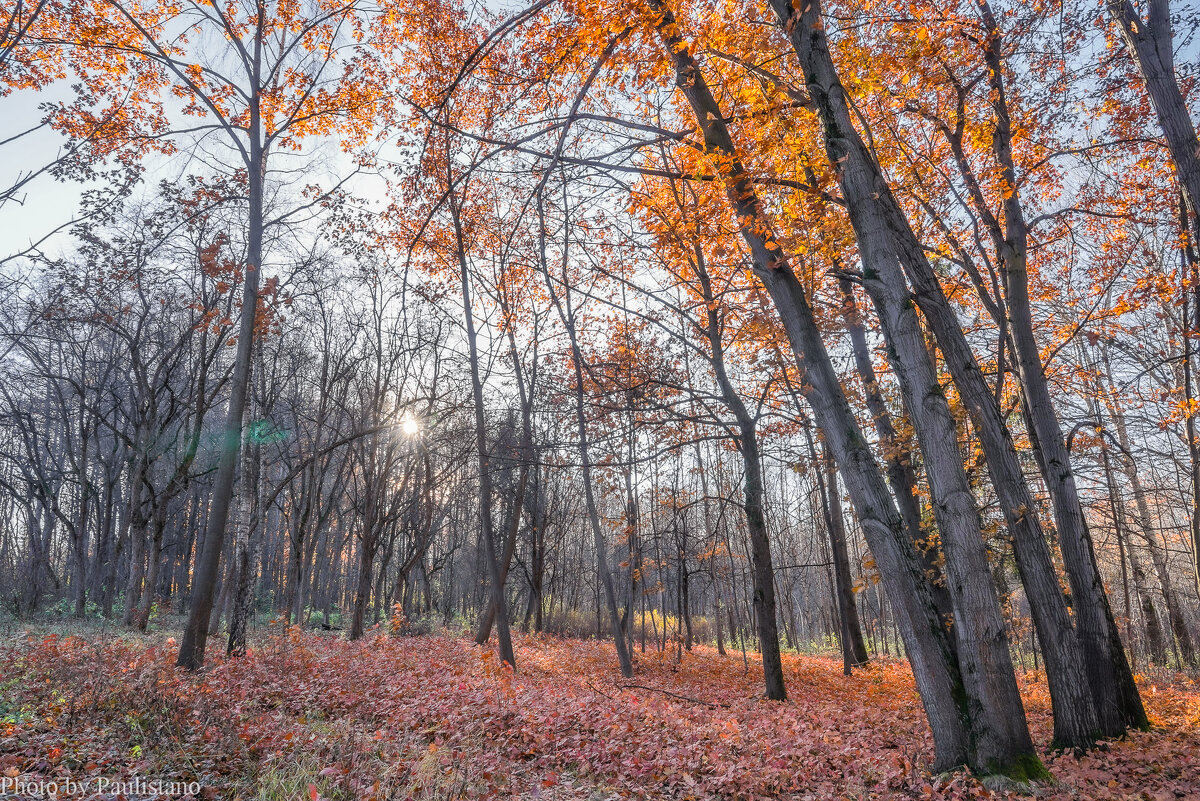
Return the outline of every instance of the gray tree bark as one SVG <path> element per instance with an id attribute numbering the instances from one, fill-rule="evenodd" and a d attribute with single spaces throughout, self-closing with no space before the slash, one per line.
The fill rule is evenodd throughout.
<path id="1" fill-rule="evenodd" d="M 967 695 L 972 731 L 971 765 L 987 771 L 1024 771 L 1037 761 L 1013 671 L 1003 617 L 990 574 L 980 521 L 958 446 L 956 426 L 925 343 L 925 337 L 910 298 L 893 230 L 895 223 L 877 200 L 881 175 L 852 124 L 848 104 L 830 55 L 817 0 L 794 20 L 791 3 L 773 2 L 781 21 L 790 26 L 791 39 L 805 75 L 810 97 L 823 123 L 826 154 L 836 167 L 863 264 L 863 286 L 874 302 L 907 407 L 922 450 L 935 514 L 941 534 L 961 672 Z"/>
<path id="2" fill-rule="evenodd" d="M 934 736 L 936 751 L 935 765 L 939 771 L 966 762 L 971 750 L 966 724 L 965 694 L 947 634 L 941 623 L 917 554 L 841 387 L 806 296 L 764 212 L 753 183 L 738 158 L 721 111 L 679 31 L 672 11 L 658 1 L 651 2 L 659 18 L 658 28 L 679 86 L 693 110 L 706 147 L 721 162 L 730 206 L 751 256 L 754 272 L 771 296 L 802 372 L 805 396 L 842 472 L 865 535 L 880 568 L 882 579 L 896 611 L 897 620 Z"/>
<path id="3" fill-rule="evenodd" d="M 608 563 L 608 547 L 600 522 L 593 484 L 584 400 L 583 359 L 579 345 L 569 284 L 565 272 L 568 248 L 563 247 L 563 298 L 559 297 L 549 272 L 543 199 L 539 191 L 537 203 L 540 237 L 540 264 L 551 299 L 568 333 L 575 380 L 575 402 L 576 424 L 587 518 L 593 535 L 599 581 L 603 592 L 621 673 L 626 678 L 632 678 L 634 674 L 629 642 L 625 635 L 617 605 L 616 593 Z M 600 621 L 599 597 L 597 599 L 597 634 Z"/>
<path id="4" fill-rule="evenodd" d="M 247 220 L 248 226 L 247 249 L 237 346 L 230 386 L 230 399 L 203 545 L 196 562 L 189 617 L 181 639 L 177 665 L 194 671 L 202 667 L 224 543 L 242 439 L 244 417 L 250 385 L 253 345 L 263 253 L 266 164 L 266 149 L 263 143 L 260 94 L 254 91 L 249 106 L 247 167 L 248 201 Z M 263 43 L 260 36 L 255 38 L 251 82 L 254 87 L 261 87 L 262 53 Z"/>
<path id="5" fill-rule="evenodd" d="M 762 655 L 766 698 L 773 700 L 786 700 L 786 695 L 780 649 L 772 557 L 763 501 L 764 492 L 757 432 L 757 421 L 753 418 L 729 377 L 726 366 L 721 317 L 701 247 L 695 246 L 693 264 L 705 304 L 705 334 L 709 341 L 712 368 L 725 405 L 733 415 L 737 431 L 736 440 L 743 464 L 744 478 L 743 507 L 750 536 L 753 577 L 753 606 L 758 630 L 760 651 Z"/>
<path id="6" fill-rule="evenodd" d="M 1108 7 L 1141 74 L 1164 136 L 1190 216 L 1190 227 L 1193 235 L 1200 235 L 1200 142 L 1175 72 L 1169 0 L 1144 0 L 1142 5 L 1147 11 L 1146 17 L 1141 16 L 1131 0 L 1108 0 Z M 1200 592 L 1200 524 L 1193 524 L 1192 532 L 1193 571 L 1197 587 Z M 1200 482 L 1194 502 L 1200 519 Z"/>
<path id="7" fill-rule="evenodd" d="M 856 370 L 863 385 L 864 395 L 884 451 L 888 477 L 901 516 L 922 560 L 940 616 L 949 628 L 954 624 L 951 600 L 942 571 L 938 565 L 941 548 L 928 542 L 927 532 L 923 531 L 916 493 L 917 480 L 912 464 L 912 455 L 907 453 L 899 438 L 886 403 L 881 393 L 868 347 L 865 330 L 850 281 L 843 277 L 838 280 L 843 299 L 841 312 L 852 346 Z"/>
<path id="8" fill-rule="evenodd" d="M 455 237 L 456 254 L 459 265 L 461 292 L 468 344 L 473 402 L 476 452 L 479 470 L 479 493 L 481 528 L 485 557 L 490 579 L 490 603 L 494 610 L 494 624 L 496 629 L 501 660 L 515 671 L 516 665 L 509 624 L 509 616 L 504 591 L 505 577 L 497 557 L 494 538 L 492 470 L 488 450 L 485 412 L 479 353 L 471 299 L 470 278 L 459 209 L 452 190 L 449 199 Z M 449 186 L 453 186 L 453 177 L 449 175 Z"/>
<path id="9" fill-rule="evenodd" d="M 773 7 L 784 22 L 805 73 L 809 90 L 823 118 L 830 161 L 839 166 L 839 181 L 858 235 L 868 233 L 886 239 L 915 289 L 914 296 L 934 334 L 985 450 L 993 484 L 1004 511 L 1018 564 L 1046 655 L 1056 722 L 1056 741 L 1061 745 L 1087 746 L 1097 734 L 1095 705 L 1088 702 L 1089 690 L 1082 672 L 1083 662 L 1057 581 L 1057 577 L 1011 437 L 953 310 L 904 214 L 852 122 L 849 105 L 828 49 L 817 1 L 793 19 L 792 8 L 781 0 L 773 0 Z M 1087 607 L 1099 646 L 1110 643 L 1110 629 L 1104 626 L 1106 603 L 1095 596 L 1099 579 L 1087 539 L 1082 543 L 1074 541 L 1064 545 L 1064 558 L 1072 572 L 1079 607 Z M 1113 675 L 1111 651 L 1107 648 L 1096 663 L 1099 672 Z M 1114 681 L 1109 681 L 1107 698 L 1118 698 Z M 894 271 L 872 277 L 896 281 Z"/>

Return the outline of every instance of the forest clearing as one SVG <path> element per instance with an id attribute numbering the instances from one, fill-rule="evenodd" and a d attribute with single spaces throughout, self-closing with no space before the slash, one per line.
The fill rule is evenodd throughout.
<path id="1" fill-rule="evenodd" d="M 0 633 L 0 799 L 66 795 L 251 799 L 668 798 L 1200 798 L 1196 748 L 1200 628 L 1200 0 L 0 0 Z"/>
<path id="2" fill-rule="evenodd" d="M 985 785 L 968 773 L 930 775 L 932 741 L 906 664 L 889 658 L 843 677 L 840 658 L 784 655 L 785 679 L 795 690 L 784 704 L 762 699 L 755 653 L 747 669 L 740 653 L 698 646 L 678 660 L 675 650 L 638 652 L 636 680 L 622 679 L 602 642 L 518 636 L 521 670 L 515 675 L 463 635 L 375 636 L 356 644 L 335 637 L 279 632 L 239 659 L 217 661 L 199 677 L 174 668 L 172 642 L 62 637 L 21 641 L 0 648 L 0 675 L 7 676 L 10 708 L 0 726 L 0 775 L 45 780 L 139 774 L 204 785 L 199 798 L 344 800 L 497 798 L 587 799 L 954 799 L 1019 797 L 1012 782 Z M 1037 799 L 1193 799 L 1200 782 L 1200 688 L 1194 680 L 1164 674 L 1140 679 L 1154 727 L 1085 755 L 1043 753 L 1055 781 L 1033 786 Z M 1045 750 L 1052 731 L 1044 676 L 1031 670 L 1022 676 L 1022 692 L 1035 740 Z"/>

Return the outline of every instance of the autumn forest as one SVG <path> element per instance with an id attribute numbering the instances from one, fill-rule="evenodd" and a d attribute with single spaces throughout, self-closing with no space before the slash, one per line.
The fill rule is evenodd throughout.
<path id="1" fill-rule="evenodd" d="M 0 798 L 455 799 L 1200 798 L 1200 6 L 1165 0 L 142 0 L 0 0 Z"/>

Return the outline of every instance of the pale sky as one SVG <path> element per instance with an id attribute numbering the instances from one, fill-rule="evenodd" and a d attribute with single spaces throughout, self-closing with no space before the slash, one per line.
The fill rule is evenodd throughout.
<path id="1" fill-rule="evenodd" d="M 14 202 L 7 203 L 0 211 L 0 261 L 23 251 L 72 219 L 77 213 L 82 194 L 91 184 L 55 180 L 51 175 L 41 175 L 24 187 Z M 12 185 L 18 178 L 53 161 L 64 143 L 63 138 L 47 128 L 0 146 L 0 187 Z M 64 82 L 44 91 L 15 92 L 0 99 L 0 143 L 37 123 L 43 115 L 38 106 L 44 102 L 70 98 L 69 86 Z M 332 141 L 313 141 L 301 158 L 302 169 L 287 176 L 275 175 L 276 180 L 330 185 L 354 168 Z M 205 165 L 185 156 L 146 158 L 141 187 L 134 192 L 151 190 L 162 179 L 176 179 L 185 174 L 202 174 L 207 172 Z M 386 187 L 380 178 L 363 175 L 355 178 L 351 187 L 355 196 L 379 209 L 387 198 Z M 41 245 L 42 252 L 51 257 L 63 255 L 71 249 L 69 233 L 63 229 Z M 274 168 L 286 170 L 297 165 L 297 161 L 280 152 L 274 160 Z"/>
<path id="2" fill-rule="evenodd" d="M 30 243 L 41 238 L 68 219 L 77 206 L 83 187 L 73 182 L 60 182 L 44 174 L 26 186 L 18 196 L 19 202 L 8 202 L 0 211 L 0 259 L 29 247 Z M 11 186 L 19 176 L 40 168 L 54 159 L 64 140 L 56 133 L 44 129 L 0 146 L 0 187 Z M 0 99 L 0 141 L 5 141 L 34 125 L 42 115 L 37 106 L 44 101 L 68 97 L 67 86 L 62 86 L 43 91 L 29 91 L 15 92 Z M 54 247 L 48 244 L 50 254 L 56 252 Z"/>

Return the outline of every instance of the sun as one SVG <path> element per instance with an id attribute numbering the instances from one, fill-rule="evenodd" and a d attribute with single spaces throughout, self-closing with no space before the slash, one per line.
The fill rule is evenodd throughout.
<path id="1" fill-rule="evenodd" d="M 406 416 L 402 421 L 401 426 L 403 433 L 407 436 L 415 436 L 419 431 L 419 426 L 417 421 L 411 416 Z"/>

